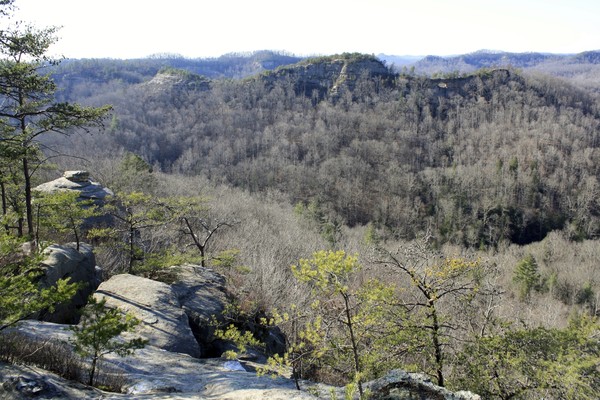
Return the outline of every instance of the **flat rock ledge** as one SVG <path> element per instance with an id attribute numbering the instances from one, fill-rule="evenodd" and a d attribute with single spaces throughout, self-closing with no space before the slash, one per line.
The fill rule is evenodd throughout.
<path id="1" fill-rule="evenodd" d="M 230 362 L 220 358 L 197 359 L 185 354 L 166 351 L 153 346 L 147 346 L 128 357 L 119 357 L 108 354 L 102 364 L 103 374 L 116 374 L 122 382 L 122 394 L 105 392 L 66 380 L 42 369 L 26 366 L 0 364 L 0 399 L 7 400 L 31 398 L 33 392 L 38 399 L 164 399 L 250 400 L 266 399 L 277 400 L 331 399 L 332 392 L 339 398 L 344 398 L 344 389 L 301 381 L 302 391 L 296 390 L 293 380 L 280 377 L 257 376 L 249 364 Z M 373 394 L 373 399 L 466 400 L 480 400 L 479 396 L 466 392 L 454 393 L 434 385 L 423 375 L 394 370 L 385 377 L 365 384 Z M 44 343 L 59 341 L 67 343 L 72 336 L 69 326 L 30 320 L 8 329 L 1 333 L 16 335 L 21 339 Z"/>

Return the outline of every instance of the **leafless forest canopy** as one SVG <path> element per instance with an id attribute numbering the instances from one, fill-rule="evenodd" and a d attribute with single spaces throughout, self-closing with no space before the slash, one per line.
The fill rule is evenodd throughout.
<path id="1" fill-rule="evenodd" d="M 453 60 L 426 59 L 412 68 L 395 69 L 368 55 L 349 54 L 306 60 L 264 52 L 196 63 L 186 59 L 108 60 L 70 60 L 50 70 L 60 89 L 58 99 L 96 106 L 112 103 L 114 111 L 103 128 L 71 135 L 43 136 L 43 150 L 57 168 L 36 171 L 36 181 L 54 179 L 58 171 L 83 169 L 146 214 L 157 211 L 153 200 L 158 199 L 177 217 L 139 229 L 130 236 L 131 252 L 125 255 L 114 242 L 98 243 L 98 262 L 110 274 L 126 271 L 166 280 L 164 265 L 152 264 L 154 256 L 187 256 L 199 249 L 202 261 L 227 275 L 228 289 L 237 308 L 238 326 L 284 309 L 312 323 L 329 318 L 328 334 L 337 341 L 350 324 L 362 330 L 354 365 L 347 350 L 330 357 L 330 365 L 317 359 L 303 376 L 341 385 L 362 373 L 356 360 L 363 356 L 365 376 L 376 377 L 395 367 L 420 371 L 455 388 L 468 388 L 495 398 L 565 398 L 563 393 L 597 390 L 597 366 L 597 335 L 597 321 L 589 319 L 599 312 L 600 158 L 600 105 L 593 77 L 597 74 L 594 53 L 559 60 L 530 54 L 514 66 L 494 65 L 492 55 L 479 54 L 479 66 L 472 57 Z M 324 248 L 358 255 L 352 271 L 336 289 L 346 301 L 347 321 L 339 324 L 340 303 L 324 291 L 319 298 L 298 280 L 298 266 Z M 192 229 L 209 235 L 205 243 L 190 243 Z M 298 331 L 285 321 L 280 326 L 290 341 Z M 132 190 L 151 195 L 136 206 Z M 310 307 L 317 298 L 324 307 Z M 122 267 L 128 255 L 129 269 Z"/>
<path id="2" fill-rule="evenodd" d="M 507 69 L 481 70 L 470 75 L 429 78 L 414 73 L 394 75 L 393 80 L 366 75 L 358 77 L 353 87 L 333 96 L 324 87 L 308 93 L 289 77 L 272 81 L 258 74 L 244 79 L 209 79 L 179 70 L 165 70 L 150 80 L 141 67 L 120 70 L 109 61 L 99 62 L 80 74 L 87 79 L 70 79 L 68 64 L 60 77 L 70 85 L 63 90 L 64 97 L 92 104 L 114 104 L 115 113 L 106 130 L 90 136 L 69 138 L 69 151 L 93 159 L 118 156 L 124 150 L 138 155 L 160 172 L 204 176 L 212 182 L 240 188 L 251 193 L 280 192 L 293 204 L 316 207 L 321 215 L 331 223 L 350 227 L 371 224 L 387 237 L 411 239 L 426 231 L 432 232 L 436 241 L 474 248 L 495 248 L 503 242 L 525 244 L 542 240 L 550 231 L 563 231 L 572 240 L 593 239 L 600 233 L 598 223 L 599 108 L 595 94 L 553 77 Z"/>

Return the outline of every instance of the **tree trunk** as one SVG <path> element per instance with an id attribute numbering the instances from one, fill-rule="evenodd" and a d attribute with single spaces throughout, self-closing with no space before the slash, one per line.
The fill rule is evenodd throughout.
<path id="1" fill-rule="evenodd" d="M 94 382 L 94 378 L 96 373 L 96 370 L 98 358 L 97 354 L 92 357 L 92 362 L 89 375 L 89 379 L 88 384 L 89 386 L 93 386 Z"/>
<path id="2" fill-rule="evenodd" d="M 350 309 L 348 295 L 345 293 L 341 293 L 344 299 L 345 312 L 347 320 L 347 324 L 349 331 L 351 342 L 354 360 L 355 366 L 355 372 L 358 377 L 357 382 L 360 398 L 362 399 L 364 395 L 362 384 L 361 368 L 358 347 L 355 336 L 353 326 Z"/>
<path id="3" fill-rule="evenodd" d="M 132 227 L 130 227 L 129 232 L 129 254 L 128 273 L 132 273 L 135 254 L 134 240 L 135 238 L 135 229 Z"/>
<path id="4" fill-rule="evenodd" d="M 443 354 L 441 346 L 439 334 L 440 328 L 436 308 L 435 310 L 435 305 L 430 302 L 429 306 L 431 313 L 430 315 L 432 320 L 432 330 L 431 334 L 432 338 L 432 343 L 434 347 L 435 359 L 436 367 L 437 385 L 444 387 L 443 364 Z"/>
<path id="5" fill-rule="evenodd" d="M 33 239 L 34 233 L 33 215 L 32 206 L 31 181 L 27 156 L 25 155 L 22 160 L 25 186 L 24 188 L 25 190 L 26 216 L 27 228 L 27 232 L 29 239 Z"/>
<path id="6" fill-rule="evenodd" d="M 2 201 L 2 215 L 6 215 L 8 211 L 8 207 L 6 197 L 7 196 L 6 191 L 5 182 L 0 180 L 0 186 Z M 8 224 L 5 224 L 4 227 L 6 231 L 6 233 L 10 233 L 10 228 Z"/>

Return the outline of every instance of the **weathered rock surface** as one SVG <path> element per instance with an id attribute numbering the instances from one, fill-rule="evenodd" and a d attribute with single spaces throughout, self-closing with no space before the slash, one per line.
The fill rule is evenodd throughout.
<path id="1" fill-rule="evenodd" d="M 80 243 L 79 252 L 75 243 L 63 245 L 50 245 L 44 251 L 45 258 L 42 262 L 42 267 L 45 271 L 40 283 L 48 287 L 54 286 L 59 279 L 71 278 L 71 283 L 80 282 L 84 285 L 75 295 L 69 303 L 57 306 L 53 313 L 46 313 L 40 316 L 42 320 L 59 323 L 73 323 L 79 319 L 78 310 L 81 306 L 85 305 L 90 294 L 95 290 L 97 286 L 95 257 L 91 246 L 84 243 Z"/>
<path id="2" fill-rule="evenodd" d="M 193 333 L 201 348 L 202 357 L 219 357 L 225 350 L 233 350 L 234 346 L 230 343 L 214 339 L 214 322 L 224 322 L 223 313 L 228 302 L 225 284 L 225 277 L 211 269 L 196 265 L 187 264 L 187 265 L 173 267 L 177 272 L 177 279 L 172 286 L 184 311 L 188 315 Z M 257 321 L 248 321 L 240 328 L 250 331 L 264 344 L 266 349 L 269 354 L 285 352 L 285 338 L 277 327 L 266 328 Z M 264 355 L 259 352 L 248 351 L 245 357 L 252 358 L 264 358 Z"/>
<path id="3" fill-rule="evenodd" d="M 392 370 L 385 376 L 379 379 L 370 382 L 365 385 L 370 391 L 374 400 L 391 400 L 395 399 L 416 400 L 481 400 L 480 396 L 469 392 L 452 392 L 442 387 L 433 384 L 429 378 L 423 374 L 408 373 L 402 370 Z"/>
<path id="4" fill-rule="evenodd" d="M 211 323 L 213 315 L 220 316 L 227 302 L 224 277 L 209 269 L 191 264 L 177 267 L 177 281 L 171 285 L 128 274 L 117 275 L 100 285 L 94 295 L 107 300 L 107 305 L 134 314 L 141 322 L 132 336 L 148 339 L 149 344 L 126 357 L 107 354 L 101 362 L 98 378 L 100 382 L 121 388 L 122 393 L 108 393 L 67 380 L 39 368 L 0 364 L 0 399 L 83 399 L 205 399 L 209 400 L 316 399 L 330 399 L 333 393 L 339 398 L 344 398 L 345 389 L 307 382 L 300 382 L 301 391 L 296 390 L 294 381 L 281 377 L 259 376 L 254 372 L 259 364 L 249 361 L 229 361 L 219 357 L 196 358 L 202 354 L 201 346 L 210 349 Z M 7 334 L 6 348 L 43 349 L 50 344 L 55 347 L 47 349 L 52 360 L 69 360 L 69 376 L 86 379 L 87 367 L 73 352 L 71 342 L 73 334 L 68 325 L 29 320 L 0 332 L 0 339 Z M 423 375 L 396 370 L 382 378 L 365 384 L 372 394 L 372 399 L 467 400 L 481 400 L 478 396 L 468 393 L 454 393 L 434 385 Z M 50 252 L 58 265 L 68 264 L 77 258 L 70 250 L 56 245 Z M 65 274 L 61 267 L 48 273 L 48 279 L 57 279 Z M 188 321 L 195 327 L 193 334 Z M 64 362 L 58 361 L 61 370 Z M 65 272 L 74 269 L 65 267 Z M 85 251 L 92 252 L 86 245 Z"/>
<path id="5" fill-rule="evenodd" d="M 94 295 L 99 298 L 105 298 L 109 307 L 115 307 L 132 314 L 141 321 L 136 332 L 137 336 L 148 340 L 150 345 L 172 352 L 184 353 L 198 358 L 201 354 L 199 346 L 195 339 L 189 324 L 188 318 L 183 309 L 176 293 L 168 284 L 129 274 L 120 274 L 112 277 L 100 285 Z"/>
<path id="6" fill-rule="evenodd" d="M 177 274 L 177 279 L 171 286 L 182 308 L 188 317 L 191 328 L 195 337 L 201 348 L 201 357 L 218 356 L 212 346 L 211 339 L 214 332 L 214 327 L 211 323 L 214 317 L 219 321 L 227 304 L 227 298 L 224 277 L 210 269 L 195 265 L 184 265 L 175 267 Z"/>
<path id="7" fill-rule="evenodd" d="M 328 95 L 336 96 L 341 94 L 343 90 L 353 91 L 359 78 L 365 74 L 370 77 L 380 78 L 385 81 L 391 79 L 393 75 L 379 59 L 370 56 L 353 54 L 344 54 L 340 55 L 307 60 L 275 70 L 263 76 L 264 81 L 272 84 L 283 78 L 290 78 L 295 84 L 295 89 L 298 93 L 302 92 L 309 97 L 315 92 L 321 97 Z"/>
<path id="8" fill-rule="evenodd" d="M 84 387 L 76 385 L 36 368 L 10 366 L 11 368 L 2 369 L 0 385 L 6 389 L 0 389 L 0 399 L 12 392 L 10 399 L 18 399 L 26 397 L 16 397 L 12 382 L 19 379 L 34 381 L 50 395 L 54 393 L 61 393 L 61 398 L 71 399 L 88 398 L 118 399 L 122 398 L 193 399 L 315 399 L 305 392 L 295 390 L 293 381 L 283 378 L 273 378 L 242 370 L 234 370 L 226 364 L 226 360 L 217 358 L 207 359 L 197 359 L 184 354 L 168 352 L 152 346 L 147 346 L 124 358 L 109 354 L 102 363 L 102 374 L 116 374 L 123 383 L 123 391 L 127 394 L 113 394 L 97 391 L 84 391 Z M 36 321 L 24 321 L 21 325 L 9 329 L 9 333 L 40 342 L 55 341 L 68 341 L 72 334 L 68 326 Z"/>
<path id="9" fill-rule="evenodd" d="M 302 391 L 295 390 L 295 383 L 289 379 L 263 376 L 229 365 L 227 361 L 219 358 L 197 359 L 184 354 L 168 352 L 152 346 L 147 346 L 124 358 L 109 354 L 102 363 L 101 374 L 115 374 L 122 383 L 122 389 L 125 394 L 107 393 L 65 380 L 38 368 L 0 364 L 0 399 L 26 399 L 28 391 L 37 391 L 36 398 L 50 398 L 73 399 L 89 398 L 118 399 L 126 398 L 147 399 L 205 399 L 209 400 L 308 399 L 330 399 L 333 391 L 338 398 L 344 398 L 344 389 L 306 382 L 301 382 Z M 479 396 L 466 392 L 454 393 L 434 385 L 425 376 L 395 370 L 383 378 L 366 384 L 375 399 L 464 400 L 480 400 Z M 61 341 L 68 342 L 73 333 L 64 325 L 34 321 L 26 321 L 1 333 L 18 335 L 22 339 L 43 343 Z M 242 366 L 249 367 L 242 362 Z"/>
<path id="10" fill-rule="evenodd" d="M 73 190 L 79 192 L 79 198 L 86 200 L 93 200 L 100 203 L 108 196 L 112 196 L 113 192 L 109 189 L 104 187 L 97 182 L 91 181 L 88 171 L 66 171 L 62 177 L 38 186 L 33 190 L 50 193 L 53 193 L 59 190 Z"/>
<path id="11" fill-rule="evenodd" d="M 157 72 L 156 76 L 149 81 L 140 85 L 147 89 L 150 94 L 155 95 L 164 95 L 165 93 L 187 91 L 205 91 L 210 89 L 210 81 L 204 76 L 178 71 Z"/>

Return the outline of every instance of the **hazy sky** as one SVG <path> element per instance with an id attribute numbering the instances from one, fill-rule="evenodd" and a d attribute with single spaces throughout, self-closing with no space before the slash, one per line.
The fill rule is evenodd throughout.
<path id="1" fill-rule="evenodd" d="M 571 53 L 600 49 L 600 0 L 592 0 L 303 0 L 297 1 L 271 0 L 16 0 L 20 19 L 40 26 L 61 26 L 58 43 L 51 53 L 71 58 L 136 58 L 158 53 L 177 53 L 187 57 L 212 57 L 231 52 L 262 50 L 283 50 L 299 55 L 324 55 L 344 52 L 381 53 L 397 55 L 445 55 L 467 53 L 482 49 L 522 52 L 534 51 L 560 53 Z"/>

